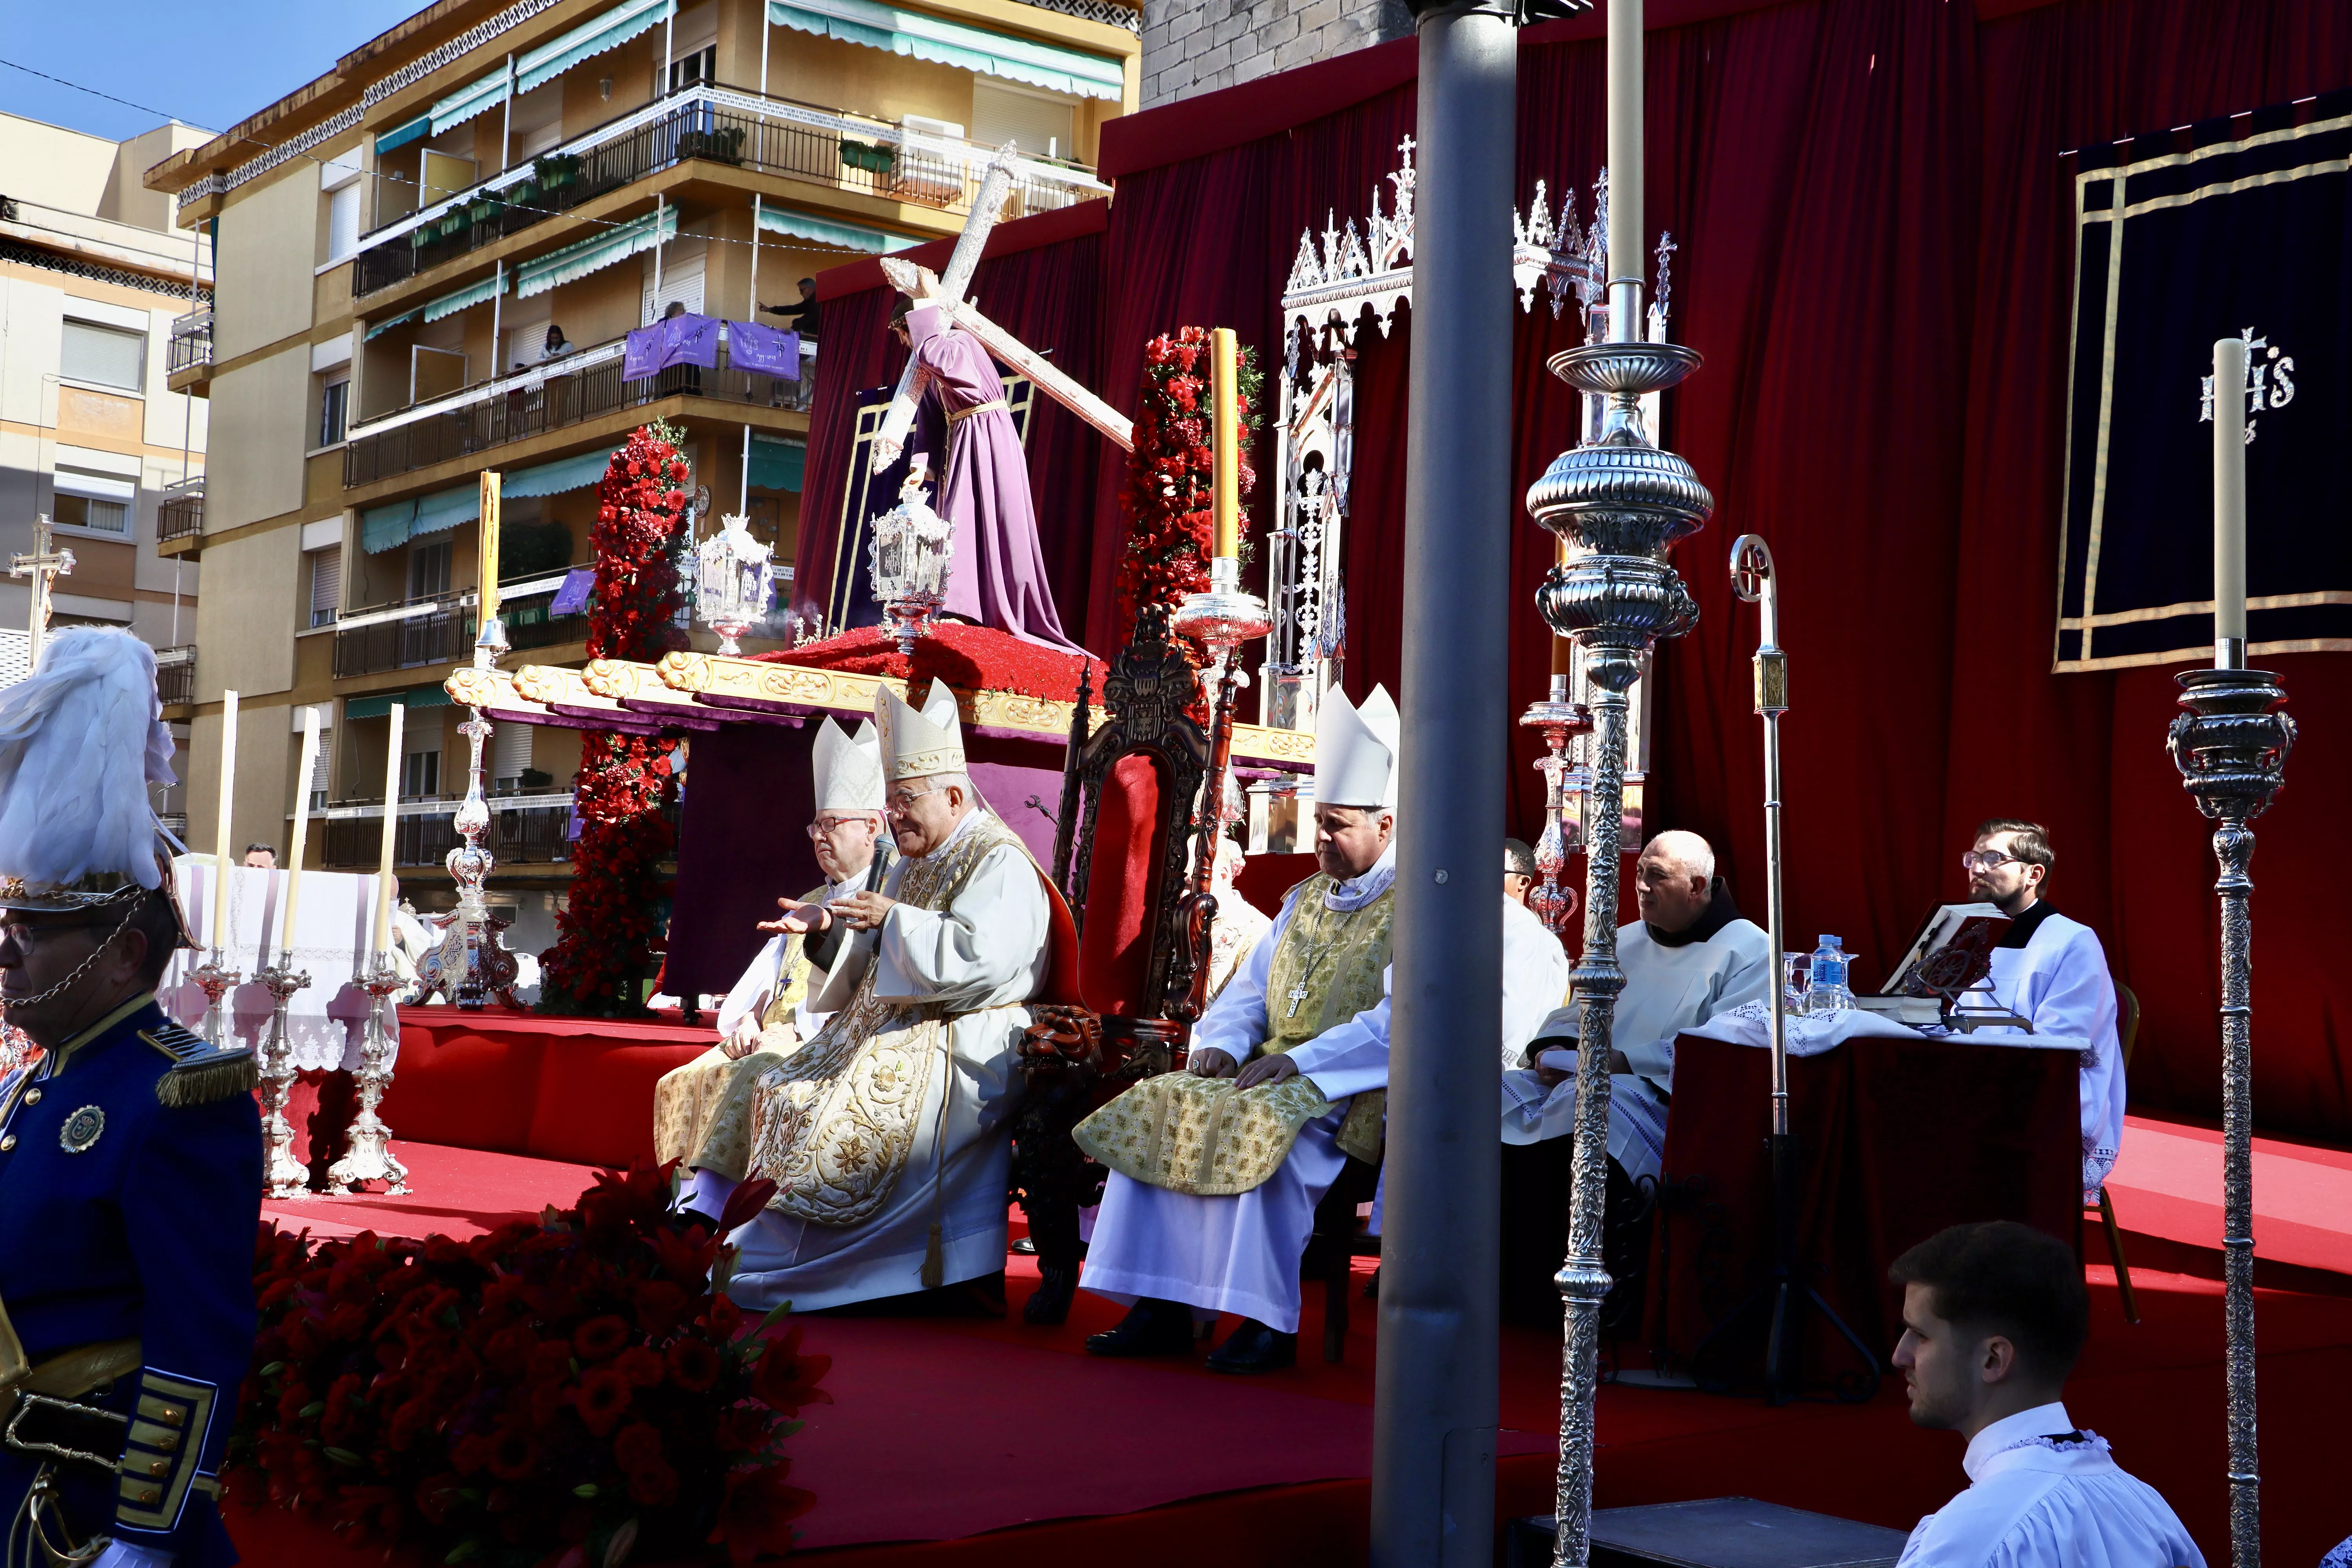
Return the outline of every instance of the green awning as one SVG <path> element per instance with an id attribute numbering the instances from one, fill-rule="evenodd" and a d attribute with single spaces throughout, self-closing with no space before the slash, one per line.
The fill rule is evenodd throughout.
<path id="1" fill-rule="evenodd" d="M 620 46 L 669 18 L 676 11 L 676 0 L 628 0 L 515 59 L 517 94 L 527 92 L 553 79 L 581 61 Z"/>
<path id="2" fill-rule="evenodd" d="M 877 255 L 909 248 L 924 241 L 838 220 L 816 217 L 805 213 L 762 205 L 758 224 L 762 230 L 845 250 Z"/>
<path id="3" fill-rule="evenodd" d="M 417 538 L 441 532 L 479 518 L 478 481 L 367 510 L 361 514 L 361 543 L 365 552 L 381 553 Z M 595 449 L 569 458 L 501 473 L 501 495 L 509 498 L 542 497 L 587 488 L 599 483 L 616 447 Z M 792 465 L 795 482 L 782 488 L 798 489 L 799 459 Z M 757 478 L 758 447 L 754 442 L 755 484 L 763 482 Z"/>
<path id="4" fill-rule="evenodd" d="M 496 272 L 476 283 L 427 301 L 422 308 L 423 320 L 426 322 L 436 321 L 470 307 L 488 300 L 503 292 L 505 279 L 502 274 Z"/>
<path id="5" fill-rule="evenodd" d="M 749 484 L 755 488 L 799 492 L 802 489 L 806 453 L 805 442 L 755 436 L 751 443 Z"/>
<path id="6" fill-rule="evenodd" d="M 348 721 L 385 717 L 393 706 L 399 705 L 410 709 L 428 708 L 452 705 L 452 700 L 443 687 L 437 685 L 404 691 L 345 699 L 344 716 Z"/>
<path id="7" fill-rule="evenodd" d="M 429 134 L 432 129 L 432 116 L 428 113 L 379 135 L 374 142 L 374 150 L 379 156 L 406 145 Z"/>
<path id="8" fill-rule="evenodd" d="M 433 104 L 428 116 L 432 133 L 436 135 L 504 102 L 507 89 L 507 71 L 502 66 L 499 70 L 486 76 Z"/>
<path id="9" fill-rule="evenodd" d="M 625 259 L 677 237 L 677 208 L 666 205 L 660 213 L 606 228 L 583 240 L 520 264 L 513 269 L 518 299 L 528 299 Z"/>
<path id="10" fill-rule="evenodd" d="M 420 313 L 420 310 L 414 309 L 402 314 L 374 321 L 370 323 L 363 341 L 372 342 L 381 334 L 395 327 L 415 320 Z"/>
<path id="11" fill-rule="evenodd" d="M 769 23 L 1061 92 L 1118 102 L 1123 96 L 1123 67 L 1119 60 L 1017 37 L 870 0 L 769 0 Z"/>

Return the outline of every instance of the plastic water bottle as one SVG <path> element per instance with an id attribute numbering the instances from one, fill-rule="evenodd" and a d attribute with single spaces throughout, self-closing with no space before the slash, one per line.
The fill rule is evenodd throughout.
<path id="1" fill-rule="evenodd" d="M 1842 949 L 1840 936 L 1825 933 L 1819 937 L 1820 944 L 1811 956 L 1806 1011 L 1810 1014 L 1823 1014 L 1854 1006 L 1854 999 L 1848 984 L 1850 958 Z"/>

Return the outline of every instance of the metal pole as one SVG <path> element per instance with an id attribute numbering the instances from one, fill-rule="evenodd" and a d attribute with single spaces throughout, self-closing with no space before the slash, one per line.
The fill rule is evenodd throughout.
<path id="1" fill-rule="evenodd" d="M 1376 1383 L 1370 1561 L 1378 1568 L 1487 1568 L 1492 1562 L 1498 1352 L 1499 1059 L 1502 905 L 1492 868 L 1505 828 L 1507 618 L 1495 612 L 1507 592 L 1510 513 L 1511 215 L 1515 193 L 1516 32 L 1508 7 L 1455 4 L 1417 7 L 1421 162 L 1407 470 L 1402 771 L 1382 1279 Z"/>

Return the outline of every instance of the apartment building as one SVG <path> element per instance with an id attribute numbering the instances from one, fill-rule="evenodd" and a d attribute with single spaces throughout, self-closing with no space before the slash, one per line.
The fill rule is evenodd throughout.
<path id="1" fill-rule="evenodd" d="M 209 140 L 210 132 L 173 123 L 121 142 L 0 112 L 0 567 L 36 552 L 38 519 L 47 518 L 47 549 L 73 557 L 70 569 L 53 578 L 49 626 L 98 624 L 125 626 L 158 649 L 161 680 L 185 773 L 191 642 L 196 623 L 196 573 L 158 552 L 158 538 L 188 527 L 202 505 L 206 405 L 166 386 L 173 351 L 201 317 L 211 283 L 193 237 L 174 227 L 174 199 L 142 185 L 142 172 L 160 160 Z M 0 686 L 26 674 L 33 579 L 0 574 Z M 184 804 L 178 789 L 158 794 L 157 807 L 176 823 Z"/>
<path id="2" fill-rule="evenodd" d="M 297 790 L 325 817 L 307 858 L 312 866 L 373 867 L 382 829 L 389 709 L 404 708 L 398 858 L 420 908 L 445 902 L 451 814 L 465 787 L 468 751 L 441 683 L 470 654 L 482 572 L 496 570 L 515 663 L 575 664 L 585 658 L 576 572 L 590 564 L 596 479 L 629 430 L 657 418 L 682 427 L 709 530 L 737 510 L 790 562 L 821 329 L 803 334 L 797 377 L 716 364 L 625 379 L 624 338 L 667 310 L 790 327 L 799 280 L 825 267 L 958 232 L 993 148 L 1013 139 L 1025 157 L 1008 216 L 1107 195 L 1089 169 L 1100 124 L 1137 102 L 1137 14 L 1110 0 L 443 0 L 338 61 L 333 70 L 226 132 L 149 170 L 147 187 L 176 197 L 220 277 L 207 349 L 184 377 L 222 420 L 201 532 L 178 542 L 181 560 L 203 559 L 208 588 L 195 628 L 193 810 L 199 849 L 212 847 L 223 689 L 242 696 L 231 841 L 284 841 Z M 503 725 L 492 743 L 497 888 L 520 920 L 516 947 L 543 946 L 564 880 L 577 732 Z M 477 560 L 478 475 L 503 474 L 501 560 Z M 295 778 L 303 710 L 316 708 L 326 743 L 311 778 Z"/>

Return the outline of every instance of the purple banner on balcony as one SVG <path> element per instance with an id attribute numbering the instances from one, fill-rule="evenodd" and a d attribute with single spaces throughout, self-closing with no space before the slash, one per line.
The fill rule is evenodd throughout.
<path id="1" fill-rule="evenodd" d="M 728 328 L 731 367 L 785 379 L 800 379 L 800 333 L 747 321 L 729 321 Z"/>
<path id="2" fill-rule="evenodd" d="M 627 334 L 622 378 L 625 381 L 642 380 L 677 364 L 692 364 L 706 368 L 716 368 L 720 326 L 716 318 L 683 313 Z"/>
<path id="3" fill-rule="evenodd" d="M 594 584 L 594 568 L 574 568 L 567 571 L 563 583 L 557 590 L 549 606 L 550 616 L 562 616 L 577 614 L 585 609 Z"/>

